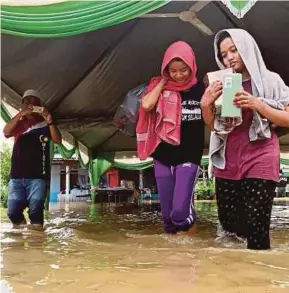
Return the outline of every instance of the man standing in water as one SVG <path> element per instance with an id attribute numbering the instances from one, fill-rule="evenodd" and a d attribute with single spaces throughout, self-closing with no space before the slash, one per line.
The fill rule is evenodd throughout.
<path id="1" fill-rule="evenodd" d="M 47 188 L 47 184 L 50 176 L 50 164 L 49 139 L 58 144 L 62 139 L 61 134 L 54 123 L 51 115 L 47 109 L 42 106 L 40 92 L 33 90 L 27 90 L 22 97 L 22 110 L 6 124 L 3 131 L 6 138 L 15 137 L 11 163 L 10 179 L 8 189 L 8 215 L 15 228 L 25 225 L 26 221 L 23 212 L 27 206 L 29 210 L 28 213 L 31 224 L 30 228 L 42 228 L 44 221 L 44 206 Z"/>

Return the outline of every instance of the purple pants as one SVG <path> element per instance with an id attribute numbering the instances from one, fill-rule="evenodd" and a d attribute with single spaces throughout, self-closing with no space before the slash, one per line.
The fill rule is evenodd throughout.
<path id="1" fill-rule="evenodd" d="M 166 233 L 175 233 L 179 231 L 186 231 L 195 223 L 194 199 L 193 190 L 198 177 L 199 170 L 199 166 L 192 163 L 181 164 L 174 167 L 165 165 L 156 160 L 154 160 L 155 175 L 159 194 L 163 221 L 164 225 L 164 229 Z"/>

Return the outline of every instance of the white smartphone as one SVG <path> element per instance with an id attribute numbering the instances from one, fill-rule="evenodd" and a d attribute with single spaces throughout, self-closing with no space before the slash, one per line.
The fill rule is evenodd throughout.
<path id="1" fill-rule="evenodd" d="M 37 106 L 33 106 L 32 112 L 35 113 L 37 113 L 42 114 L 44 109 L 43 107 Z"/>
<path id="2" fill-rule="evenodd" d="M 215 81 L 221 81 L 223 84 L 223 79 L 225 75 L 233 73 L 233 69 L 231 68 L 227 68 L 229 69 L 220 70 L 213 72 L 206 73 L 208 78 L 209 84 L 213 83 Z M 219 109 L 221 108 L 223 97 L 223 95 L 222 95 L 214 102 L 216 109 L 220 110 Z"/>
<path id="3" fill-rule="evenodd" d="M 223 82 L 223 79 L 224 75 L 233 73 L 233 69 L 232 68 L 228 68 L 228 69 L 219 70 L 214 72 L 208 72 L 207 75 L 209 83 L 210 84 L 214 82 L 215 81 L 219 81 Z"/>

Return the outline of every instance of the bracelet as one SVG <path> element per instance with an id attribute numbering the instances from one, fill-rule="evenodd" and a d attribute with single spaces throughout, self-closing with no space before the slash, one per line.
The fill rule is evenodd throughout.
<path id="1" fill-rule="evenodd" d="M 54 125 L 54 123 L 52 122 L 46 124 L 49 126 Z"/>

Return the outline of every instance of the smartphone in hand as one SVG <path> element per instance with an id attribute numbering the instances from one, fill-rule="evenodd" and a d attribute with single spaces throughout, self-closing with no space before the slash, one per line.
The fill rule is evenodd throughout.
<path id="1" fill-rule="evenodd" d="M 235 106 L 233 101 L 234 101 L 236 93 L 242 90 L 242 75 L 238 73 L 230 73 L 232 74 L 227 74 L 223 76 L 223 91 L 222 95 L 223 97 L 222 102 L 221 113 L 221 117 L 241 117 L 241 109 Z"/>
<path id="2" fill-rule="evenodd" d="M 223 77 L 227 74 L 229 74 L 233 73 L 233 69 L 232 68 L 228 68 L 228 69 L 219 70 L 214 72 L 211 72 L 207 73 L 208 83 L 211 84 L 215 81 L 219 81 L 223 83 Z M 218 108 L 218 112 L 219 112 L 222 105 L 223 95 L 220 95 L 218 99 L 214 103 L 217 110 Z"/>
<path id="3" fill-rule="evenodd" d="M 35 113 L 37 113 L 42 114 L 44 109 L 43 107 L 37 106 L 33 106 L 32 108 L 32 112 Z"/>

